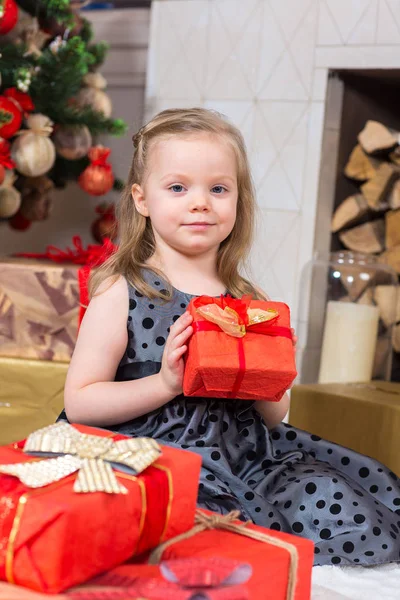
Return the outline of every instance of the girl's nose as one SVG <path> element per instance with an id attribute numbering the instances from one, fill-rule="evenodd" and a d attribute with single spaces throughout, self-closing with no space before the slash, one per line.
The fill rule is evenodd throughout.
<path id="1" fill-rule="evenodd" d="M 210 209 L 210 204 L 208 198 L 204 196 L 201 195 L 196 197 L 192 203 L 192 205 L 191 210 L 196 212 L 200 211 L 201 212 L 208 212 Z"/>

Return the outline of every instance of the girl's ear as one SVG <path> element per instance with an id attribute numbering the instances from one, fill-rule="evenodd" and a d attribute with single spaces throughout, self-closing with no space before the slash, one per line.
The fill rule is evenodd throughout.
<path id="1" fill-rule="evenodd" d="M 137 210 L 142 216 L 147 217 L 149 216 L 147 205 L 145 198 L 144 191 L 140 185 L 135 183 L 131 189 L 131 193 L 135 206 Z"/>

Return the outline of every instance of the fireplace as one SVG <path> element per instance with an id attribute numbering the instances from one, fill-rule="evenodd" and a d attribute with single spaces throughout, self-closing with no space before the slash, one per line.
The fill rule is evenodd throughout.
<path id="1" fill-rule="evenodd" d="M 324 123 L 314 245 L 314 252 L 326 256 L 330 253 L 348 249 L 367 252 L 380 257 L 378 260 L 386 261 L 387 247 L 399 244 L 393 249 L 396 256 L 398 249 L 400 263 L 400 181 L 400 162 L 392 162 L 390 153 L 395 150 L 400 128 L 400 113 L 398 106 L 400 87 L 400 69 L 340 69 L 329 70 Z M 306 324 L 307 331 L 301 333 L 307 340 L 300 364 L 300 380 L 305 383 L 317 381 L 319 368 L 326 307 L 326 300 L 321 293 L 322 288 L 327 294 L 327 283 L 323 275 L 312 276 L 305 271 L 302 280 L 303 291 L 300 295 L 300 321 Z M 357 145 L 357 152 L 364 153 L 359 141 L 360 132 L 365 132 L 366 124 L 371 121 L 381 124 L 394 139 L 393 147 L 375 148 L 368 158 L 373 174 L 385 163 L 384 169 L 391 170 L 392 174 L 387 186 L 374 207 L 368 206 L 364 197 L 371 188 L 362 187 L 371 179 L 354 179 L 354 170 L 349 169 L 349 159 Z M 394 352 L 392 357 L 391 380 L 400 381 L 400 352 Z M 354 214 L 354 206 L 361 201 L 362 207 L 354 218 L 343 225 L 344 201 L 350 199 L 350 217 Z M 392 205 L 388 198 L 397 184 L 399 188 L 399 204 Z M 400 351 L 400 326 L 394 325 L 396 350 Z M 376 244 L 371 241 L 369 234 L 376 231 Z M 391 260 L 391 265 L 400 273 L 398 262 Z M 388 232 L 387 225 L 390 220 L 392 231 Z M 351 177 L 345 175 L 345 171 L 353 173 Z M 364 229 L 353 229 L 363 225 Z M 393 155 L 393 161 L 397 161 L 397 157 Z M 372 192 L 376 191 L 372 182 Z M 337 221 L 332 221 L 334 214 Z"/>

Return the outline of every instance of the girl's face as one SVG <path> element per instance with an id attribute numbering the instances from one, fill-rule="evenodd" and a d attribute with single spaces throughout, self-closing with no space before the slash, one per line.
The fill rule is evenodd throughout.
<path id="1" fill-rule="evenodd" d="M 132 195 L 137 209 L 142 215 L 150 217 L 158 249 L 166 245 L 183 254 L 192 256 L 212 253 L 216 255 L 220 244 L 229 236 L 235 224 L 238 195 L 236 158 L 233 150 L 229 143 L 217 136 L 203 133 L 175 136 L 155 142 L 149 153 L 146 179 L 142 186 L 135 184 L 132 189 Z"/>

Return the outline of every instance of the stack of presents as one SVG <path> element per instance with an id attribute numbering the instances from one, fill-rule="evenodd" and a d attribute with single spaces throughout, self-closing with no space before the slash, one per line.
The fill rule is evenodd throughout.
<path id="1" fill-rule="evenodd" d="M 196 598 L 240 600 L 251 599 L 308 600 L 314 549 L 312 541 L 244 523 L 236 512 L 224 516 L 196 509 L 201 462 L 199 454 L 162 445 L 149 438 L 129 438 L 105 430 L 55 421 L 62 409 L 64 381 L 78 331 L 81 306 L 87 299 L 85 288 L 90 267 L 96 264 L 75 238 L 72 250 L 48 249 L 46 257 L 29 256 L 5 259 L 0 264 L 0 575 L 0 591 L 13 591 L 20 600 L 50 595 L 56 598 L 185 599 Z M 243 321 L 232 323 L 232 312 L 249 308 L 250 298 L 245 306 L 232 299 L 228 312 L 218 298 L 212 306 L 203 300 L 191 308 L 196 319 L 208 324 L 187 358 L 185 382 L 187 394 L 227 396 L 223 388 L 247 390 L 248 398 L 257 397 L 261 378 L 277 401 L 295 376 L 288 308 L 283 306 L 279 324 L 273 303 L 266 307 L 264 323 L 259 322 L 260 309 L 251 302 L 252 316 L 245 338 Z M 286 343 L 287 360 L 264 369 L 257 344 L 250 354 L 246 350 L 247 339 L 277 326 L 282 336 L 262 335 L 266 344 Z M 222 337 L 221 361 L 231 346 L 236 354 L 244 344 L 246 365 L 240 360 L 218 365 L 201 346 L 216 347 Z M 211 362 L 201 377 L 198 365 L 203 359 Z M 221 384 L 220 369 L 225 373 Z M 214 390 L 216 380 L 221 389 Z"/>
<path id="2" fill-rule="evenodd" d="M 242 522 L 236 512 L 224 516 L 196 509 L 201 460 L 198 454 L 161 445 L 148 438 L 130 438 L 99 429 L 55 421 L 63 406 L 63 388 L 83 309 L 87 302 L 87 281 L 91 268 L 95 268 L 111 251 L 106 245 L 84 249 L 78 238 L 67 251 L 49 248 L 45 257 L 27 256 L 0 261 L 0 578 L 0 589 L 20 600 L 47 596 L 85 600 L 114 599 L 299 600 L 309 600 L 313 551 L 312 541 Z M 201 333 L 190 345 L 185 370 L 184 390 L 186 395 L 279 400 L 296 376 L 288 310 L 285 304 L 245 300 L 203 299 L 193 300 L 190 309 Z M 315 386 L 302 395 L 303 386 L 295 387 L 294 420 L 301 426 L 306 420 L 300 407 L 307 407 L 311 397 L 313 415 L 338 399 L 339 406 L 353 401 L 358 408 L 374 390 L 367 388 L 361 401 L 360 390 L 340 389 Z M 380 409 L 389 421 L 392 393 L 390 389 Z M 379 457 L 395 470 L 392 462 L 399 457 Z M 312 423 L 314 433 L 319 433 L 318 424 Z M 335 417 L 322 422 L 336 423 Z M 333 439 L 328 430 L 323 436 Z"/>

